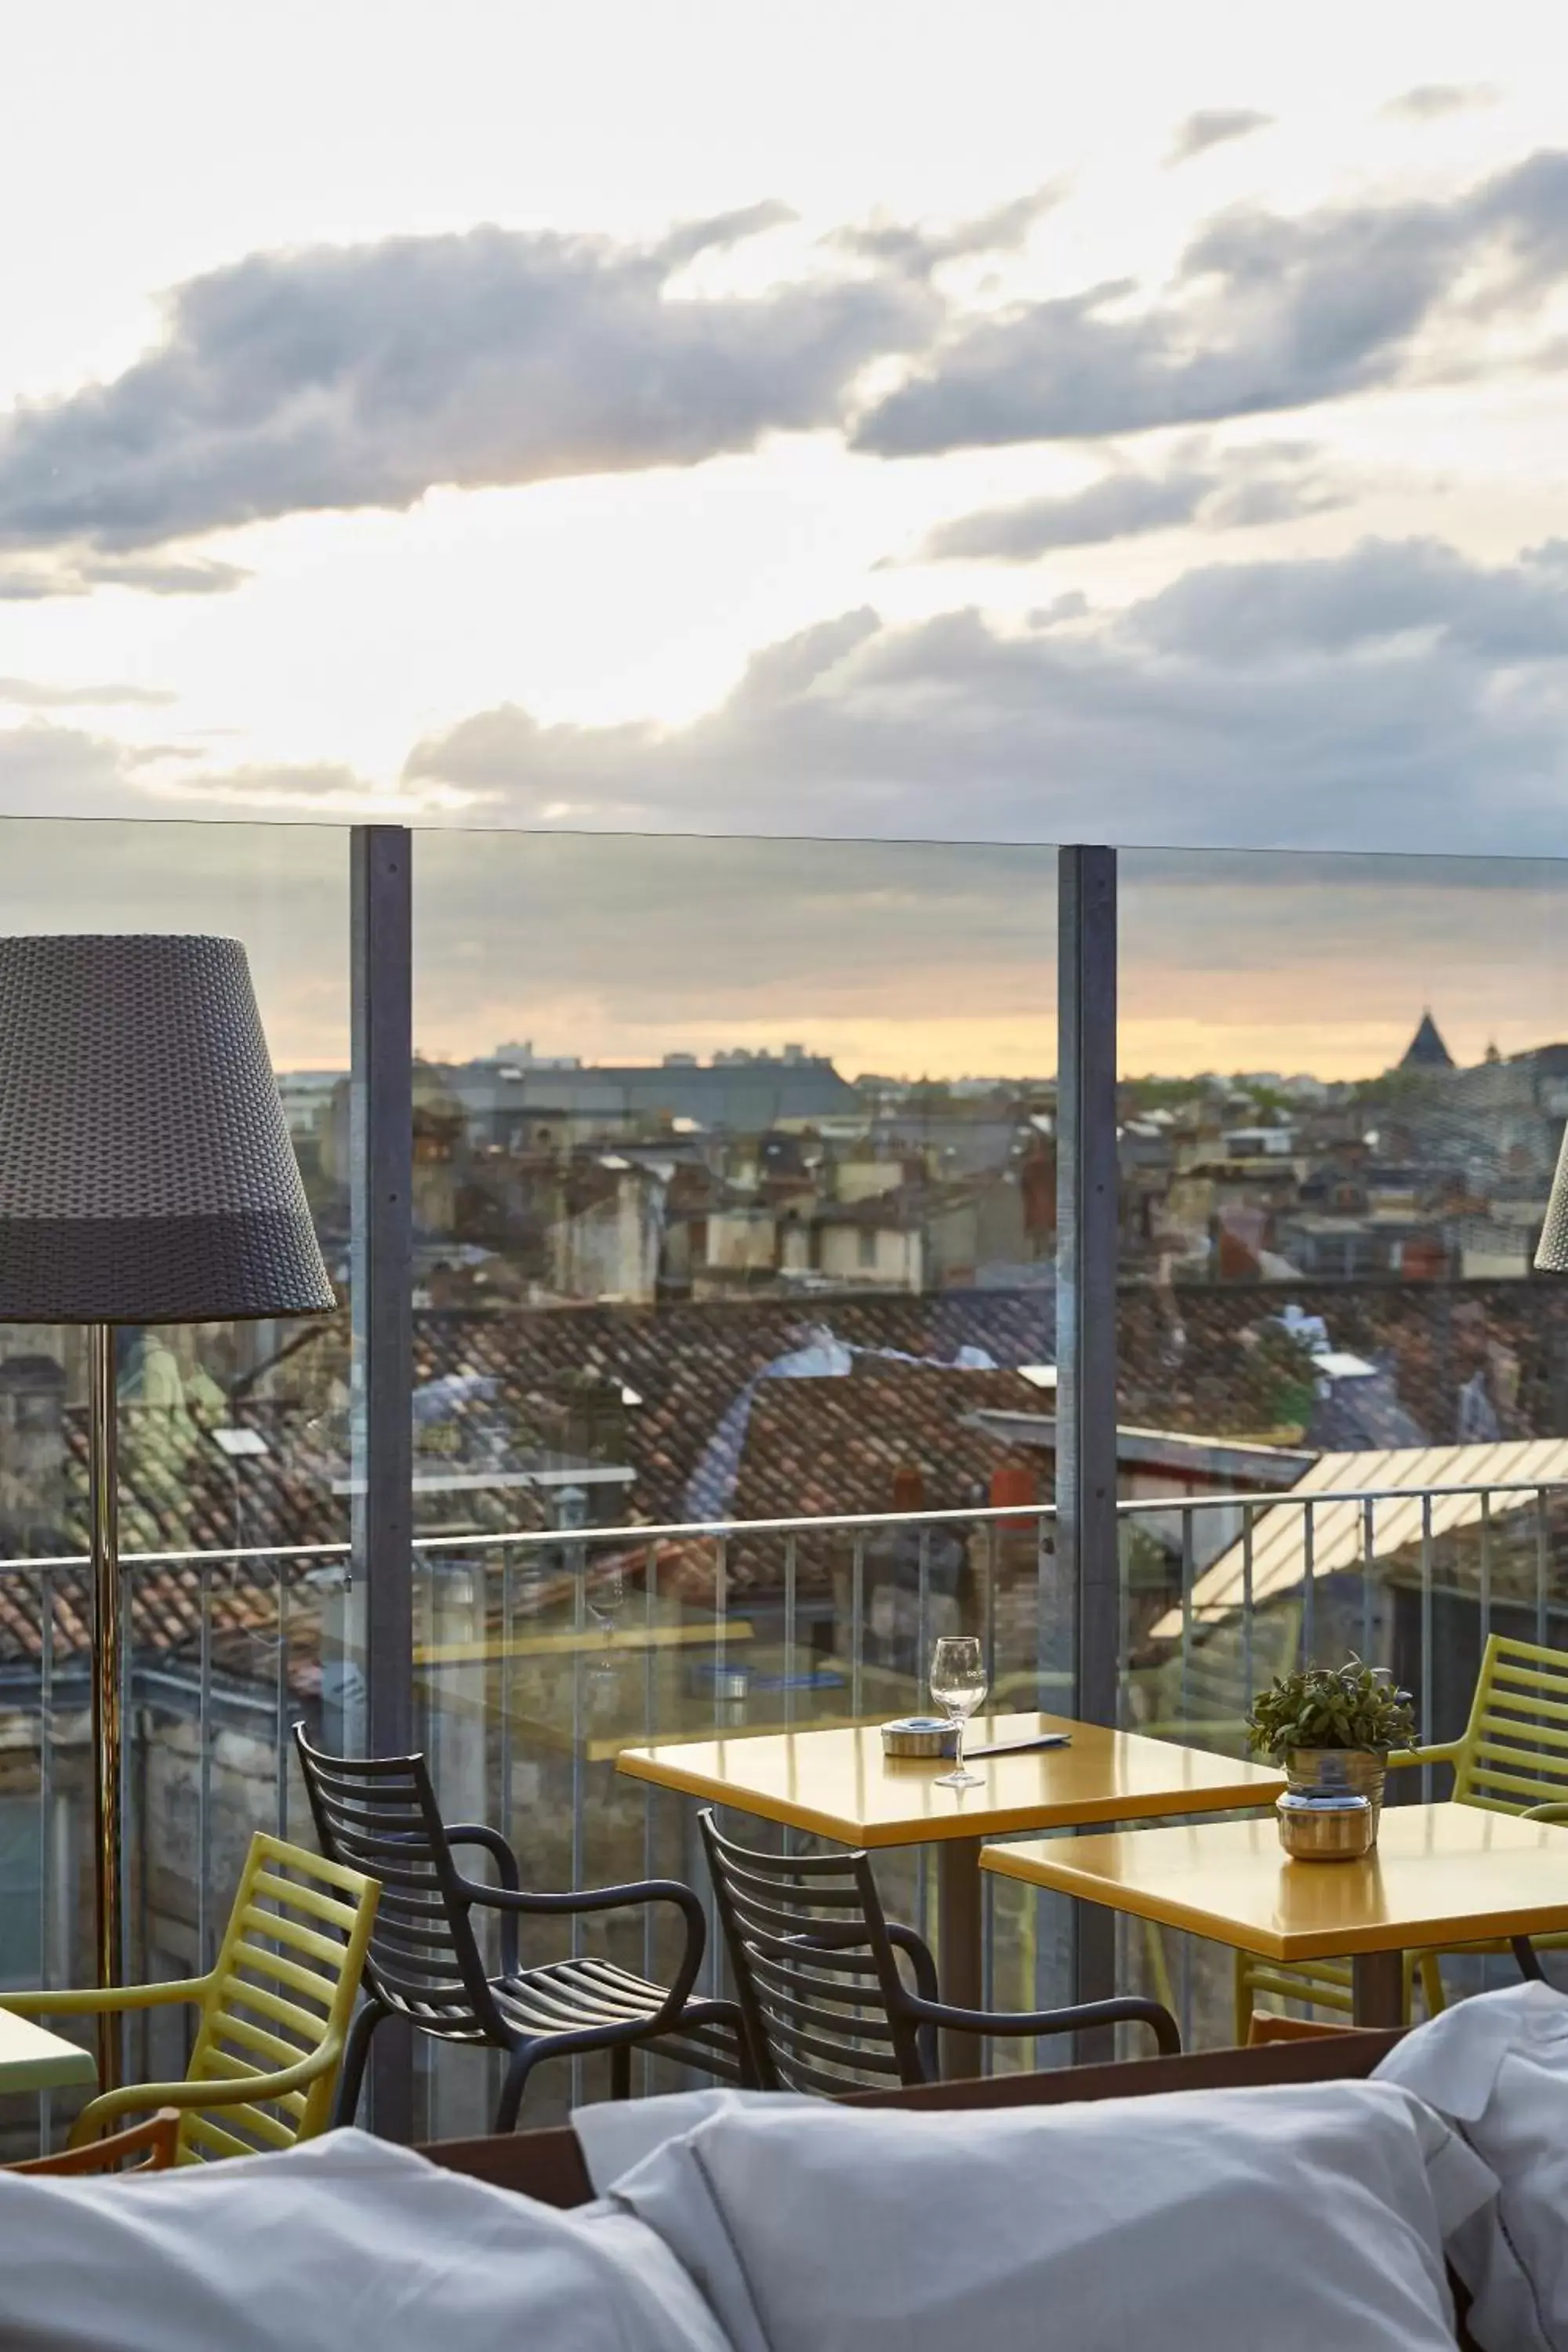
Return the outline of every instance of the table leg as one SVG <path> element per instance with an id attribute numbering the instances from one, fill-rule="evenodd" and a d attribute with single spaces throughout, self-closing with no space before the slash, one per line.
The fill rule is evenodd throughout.
<path id="1" fill-rule="evenodd" d="M 983 2007 L 981 1839 L 953 1838 L 941 1841 L 938 1846 L 939 1976 L 942 1999 L 955 2006 L 974 2010 Z M 941 2037 L 941 2064 L 943 2079 L 963 2079 L 980 2074 L 983 2063 L 983 2043 L 975 2035 L 944 2032 Z"/>
<path id="2" fill-rule="evenodd" d="M 1404 1955 L 1398 1948 L 1352 1956 L 1353 2023 L 1360 2028 L 1398 2028 L 1404 2024 Z"/>

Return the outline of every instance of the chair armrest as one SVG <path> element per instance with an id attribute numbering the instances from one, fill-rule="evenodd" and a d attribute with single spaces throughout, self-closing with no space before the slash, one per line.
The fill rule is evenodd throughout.
<path id="1" fill-rule="evenodd" d="M 446 1830 L 448 1847 L 477 1846 L 489 1853 L 496 1864 L 501 1889 L 515 1893 L 521 1889 L 521 1875 L 515 1853 L 509 1842 L 500 1832 L 484 1823 L 462 1823 Z M 516 1916 L 503 1909 L 500 1920 L 500 1962 L 502 1975 L 515 1975 L 519 1966 Z"/>
<path id="2" fill-rule="evenodd" d="M 500 1831 L 482 1823 L 466 1823 L 448 1828 L 445 1833 L 449 1846 L 477 1845 L 488 1852 L 495 1861 L 502 1887 L 515 1892 L 521 1886 L 519 1867 L 512 1846 Z"/>
<path id="3" fill-rule="evenodd" d="M 1387 1766 L 1390 1770 L 1441 1764 L 1457 1764 L 1466 1744 L 1462 1738 L 1445 1743 L 1436 1743 L 1388 1752 Z"/>
<path id="4" fill-rule="evenodd" d="M 1530 1808 L 1522 1815 L 1522 1819 L 1549 1823 L 1568 1822 L 1568 1802 L 1553 1801 Z"/>
<path id="5" fill-rule="evenodd" d="M 0 1994 L 0 2010 L 27 2016 L 61 2016 L 91 2015 L 143 2010 L 179 2002 L 201 2003 L 212 1990 L 210 1977 L 116 1988 L 38 1990 Z"/>
<path id="6" fill-rule="evenodd" d="M 652 1880 L 555 1895 L 490 1886 L 465 1878 L 460 1883 L 465 1898 L 478 1906 L 521 1916 L 559 1916 L 586 1915 L 664 1903 L 680 1911 L 686 1923 L 686 1948 L 665 2003 L 646 2031 L 668 2031 L 675 2025 L 694 1986 L 706 1948 L 707 1922 L 701 1901 L 692 1889 L 679 1881 Z"/>
<path id="7" fill-rule="evenodd" d="M 902 1998 L 907 2013 L 942 2030 L 973 2033 L 979 2036 L 1041 2036 L 1091 2030 L 1121 2022 L 1144 2022 L 1152 2029 L 1161 2056 L 1180 2055 L 1181 2039 L 1176 2021 L 1162 2003 L 1145 1998 L 1128 1996 L 1039 2012 L 1010 2012 L 971 2011 L 907 1994 Z"/>
<path id="8" fill-rule="evenodd" d="M 933 2002 L 939 2001 L 939 1979 L 935 1962 L 929 1947 L 921 1937 L 913 1929 L 897 1923 L 889 1922 L 886 1927 L 889 1939 L 895 1948 L 907 1954 L 913 1969 L 917 1996 Z"/>
<path id="9" fill-rule="evenodd" d="M 290 2067 L 266 2074 L 174 2083 L 132 2084 L 100 2094 L 83 2107 L 72 2126 L 67 2146 L 74 2149 L 99 2138 L 102 2126 L 119 2116 L 166 2107 L 206 2109 L 255 2103 L 264 2105 L 308 2086 L 337 2066 L 343 2052 L 342 2037 L 332 2034 L 315 2051 Z"/>

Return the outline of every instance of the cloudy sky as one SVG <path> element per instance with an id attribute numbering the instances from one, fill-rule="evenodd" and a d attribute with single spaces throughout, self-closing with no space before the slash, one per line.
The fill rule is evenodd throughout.
<path id="1" fill-rule="evenodd" d="M 260 6 L 62 0 L 8 26 L 0 178 L 0 809 L 10 814 L 338 821 L 380 814 L 445 826 L 1015 844 L 1107 837 L 1125 844 L 1553 856 L 1568 845 L 1568 110 L 1552 5 L 1326 2 L 1287 39 L 1279 12 L 1217 0 L 1076 8 L 1038 0 L 763 0 L 536 6 L 515 0 L 284 0 Z M 722 910 L 698 856 L 627 849 L 572 865 L 581 919 L 514 874 L 521 845 L 468 842 L 469 921 L 426 892 L 427 1043 L 466 1051 L 521 1027 L 545 1047 L 629 1052 L 801 1033 L 870 1066 L 1034 1067 L 1047 863 L 1005 853 L 736 852 Z M 1568 1028 L 1555 955 L 1547 883 L 1441 874 L 1345 897 L 1366 919 L 1330 950 L 1315 908 L 1327 867 L 1249 868 L 1252 910 L 1214 929 L 1219 883 L 1145 885 L 1126 988 L 1128 1061 L 1380 1066 L 1427 996 L 1469 1051 Z M 232 835 L 187 851 L 184 828 L 127 863 L 143 913 L 185 873 L 174 920 L 228 867 L 315 869 L 329 853 Z M 342 971 L 279 949 L 280 1060 L 326 1053 Z M 9 919 L 41 919 L 43 877 L 71 868 L 48 830 L 10 862 Z"/>

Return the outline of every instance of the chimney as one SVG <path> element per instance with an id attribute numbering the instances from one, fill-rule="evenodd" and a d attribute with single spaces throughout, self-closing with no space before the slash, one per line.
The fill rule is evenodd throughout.
<path id="1" fill-rule="evenodd" d="M 1004 1462 L 993 1469 L 990 1484 L 990 1500 L 992 1507 L 1022 1506 L 1032 1508 L 1037 1502 L 1037 1485 L 1035 1472 L 1026 1464 Z M 1001 1532 L 1027 1532 L 1034 1523 L 1028 1518 L 1003 1520 L 995 1523 Z"/>
<path id="2" fill-rule="evenodd" d="M 902 1513 L 918 1513 L 925 1507 L 924 1479 L 921 1470 L 914 1466 L 903 1466 L 894 1473 L 891 1510 Z"/>

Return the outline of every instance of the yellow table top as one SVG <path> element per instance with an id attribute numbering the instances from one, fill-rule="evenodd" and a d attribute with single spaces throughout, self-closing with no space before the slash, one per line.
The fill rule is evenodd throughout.
<path id="1" fill-rule="evenodd" d="M 20 2016 L 0 2011 L 0 2095 L 97 2083 L 97 2068 L 92 2053 Z"/>
<path id="2" fill-rule="evenodd" d="M 1068 1748 L 975 1759 L 971 1768 L 984 1778 L 981 1787 L 955 1790 L 936 1784 L 950 1765 L 941 1760 L 885 1759 L 878 1727 L 837 1726 L 773 1735 L 683 1740 L 626 1749 L 616 1760 L 621 1772 L 854 1846 L 886 1847 L 1040 1828 L 1268 1805 L 1285 1785 L 1283 1774 L 1266 1768 L 1053 1715 L 979 1716 L 968 1735 L 973 1746 L 1059 1728 L 1071 1736 Z"/>
<path id="3" fill-rule="evenodd" d="M 1282 1853 L 1274 1819 L 1208 1822 L 985 1848 L 982 1867 L 1284 1962 L 1568 1929 L 1568 1829 L 1451 1803 L 1385 1807 L 1374 1852 L 1358 1862 L 1295 1861 Z"/>
<path id="4" fill-rule="evenodd" d="M 611 1627 L 560 1628 L 511 1634 L 508 1639 L 498 1630 L 476 1638 L 416 1643 L 414 1653 L 415 1666 L 472 1665 L 511 1659 L 584 1655 L 589 1658 L 618 1658 L 626 1654 L 673 1648 L 716 1647 L 714 1622 L 709 1619 L 652 1624 L 634 1623 Z M 748 1620 L 729 1620 L 724 1637 L 728 1644 L 752 1642 L 754 1629 Z"/>

